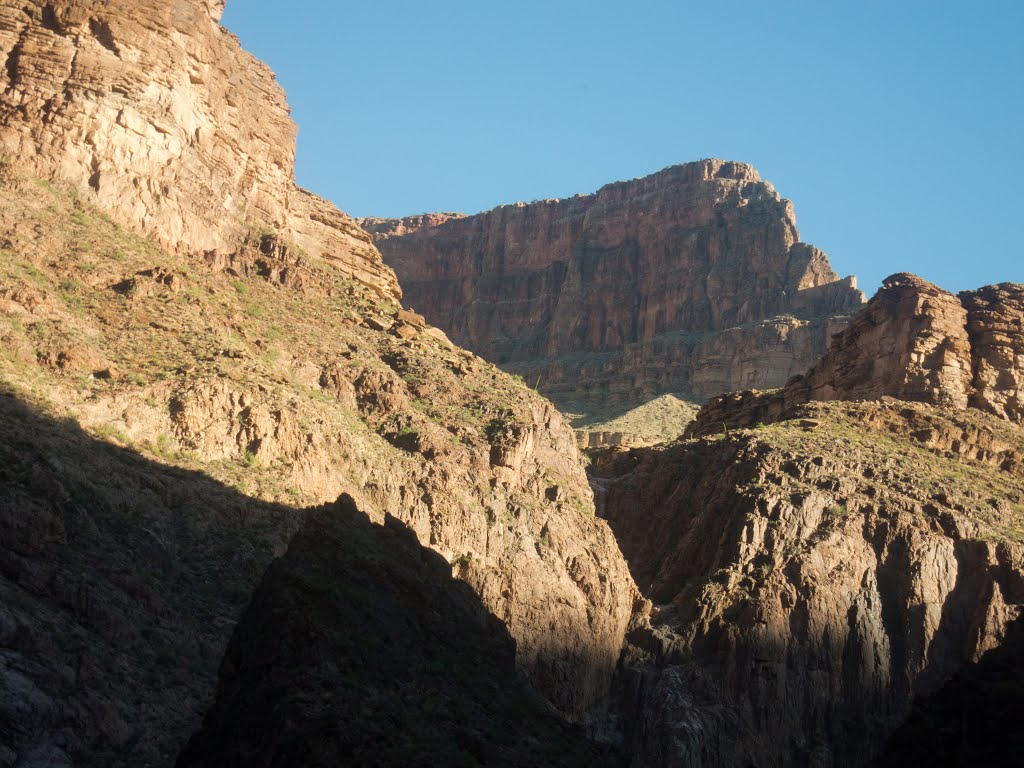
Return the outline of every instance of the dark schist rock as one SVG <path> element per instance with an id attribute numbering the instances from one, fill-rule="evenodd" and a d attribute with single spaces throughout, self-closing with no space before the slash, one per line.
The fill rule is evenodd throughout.
<path id="1" fill-rule="evenodd" d="M 283 557 L 271 565 L 237 627 L 222 665 L 217 700 L 178 762 L 179 768 L 266 766 L 288 767 L 356 765 L 395 766 L 459 765 L 558 766 L 617 765 L 609 749 L 588 742 L 581 729 L 563 723 L 515 673 L 515 641 L 467 585 L 452 579 L 451 566 L 435 553 L 420 546 L 414 534 L 393 518 L 383 526 L 372 525 L 347 496 L 335 505 L 312 512 Z"/>

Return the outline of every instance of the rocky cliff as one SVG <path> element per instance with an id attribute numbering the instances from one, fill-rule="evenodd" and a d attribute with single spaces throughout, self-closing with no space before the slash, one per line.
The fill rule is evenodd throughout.
<path id="1" fill-rule="evenodd" d="M 963 293 L 957 297 L 914 275 L 902 273 L 887 277 L 880 292 L 853 319 L 848 329 L 836 336 L 828 353 L 805 374 L 797 377 L 775 392 L 749 391 L 718 396 L 707 403 L 688 428 L 687 435 L 711 434 L 724 428 L 747 427 L 789 417 L 797 406 L 812 401 L 845 400 L 875 400 L 884 396 L 957 408 L 974 407 L 1016 422 L 1024 420 L 1020 405 L 1024 366 L 1024 286 L 1008 283 Z"/>
<path id="2" fill-rule="evenodd" d="M 125 451 L 216 478 L 239 496 L 222 514 L 245 528 L 264 502 L 284 505 L 279 524 L 262 534 L 266 544 L 235 580 L 205 590 L 219 621 L 199 652 L 192 639 L 165 661 L 174 674 L 184 674 L 196 653 L 218 656 L 237 615 L 238 603 L 294 526 L 295 506 L 327 503 L 348 492 L 377 523 L 393 516 L 442 556 L 507 628 L 516 643 L 518 669 L 567 717 L 582 718 L 604 706 L 636 593 L 607 524 L 594 518 L 590 491 L 572 431 L 551 405 L 489 364 L 453 346 L 442 334 L 324 262 L 312 262 L 265 238 L 228 257 L 183 258 L 131 234 L 67 190 L 20 177 L 9 170 L 0 190 L 0 228 L 8 244 L 0 262 L 0 372 L 16 398 L 74 423 Z M 88 477 L 63 494 L 82 501 L 53 508 L 44 484 L 24 489 L 20 472 L 7 479 L 1 544 L 14 552 L 2 579 L 23 596 L 25 608 L 15 615 L 37 637 L 81 625 L 82 644 L 64 649 L 51 637 L 40 663 L 47 674 L 16 668 L 55 701 L 62 697 L 59 669 L 75 667 L 78 647 L 93 655 L 115 654 L 126 682 L 145 674 L 148 655 L 119 656 L 120 632 L 108 636 L 83 624 L 82 603 L 65 601 L 61 562 L 82 562 L 81 579 L 105 581 L 107 569 L 135 571 L 146 581 L 158 565 L 144 545 L 114 544 L 125 516 L 151 532 L 155 541 L 170 542 L 165 559 L 171 573 L 178 573 L 203 525 L 178 519 L 176 499 L 194 497 L 191 485 L 140 470 L 138 484 L 153 483 L 162 505 L 113 493 L 112 513 L 104 483 L 119 472 L 95 466 L 57 440 L 37 461 L 60 461 L 55 477 L 68 488 L 65 472 Z M 180 714 L 158 726 L 169 699 L 136 698 L 117 683 L 111 696 L 119 719 L 118 760 L 87 757 L 98 735 L 92 719 L 77 720 L 65 744 L 76 765 L 140 764 L 173 735 L 153 732 L 164 725 L 183 739 L 214 683 L 210 669 L 196 665 L 193 693 Z M 100 602 L 121 605 L 132 637 L 143 638 L 175 621 L 186 637 L 205 633 L 188 618 L 140 609 L 138 600 L 162 600 L 166 588 L 192 593 L 199 571 L 141 592 L 118 581 Z M 96 536 L 69 536 L 65 550 L 23 542 L 94 506 L 103 511 Z M 20 756 L 53 742 L 46 709 L 8 745 Z M 205 571 L 237 568 L 238 554 L 223 540 Z M 27 504 L 43 506 L 42 523 L 24 528 Z M 31 617 L 53 613 L 61 618 L 51 627 Z M 0 729 L 24 719 L 12 710 Z"/>
<path id="3" fill-rule="evenodd" d="M 466 585 L 452 579 L 450 564 L 425 547 L 401 524 L 371 525 L 346 496 L 338 504 L 312 512 L 285 555 L 270 567 L 236 629 L 221 669 L 218 701 L 178 762 L 178 767 L 243 768 L 254 765 L 294 766 L 391 765 L 611 766 L 620 764 L 608 751 L 588 743 L 582 731 L 560 722 L 515 674 L 515 642 Z"/>
<path id="4" fill-rule="evenodd" d="M 747 164 L 706 160 L 666 169 L 647 178 L 608 185 L 593 195 L 507 206 L 474 216 L 435 214 L 399 220 L 361 220 L 400 279 L 409 301 L 460 343 L 508 370 L 521 374 L 560 404 L 586 397 L 597 402 L 633 403 L 663 392 L 683 392 L 702 398 L 732 389 L 779 386 L 812 363 L 826 350 L 829 338 L 864 301 L 852 278 L 839 280 L 822 251 L 800 242 L 791 203 L 784 199 Z"/>
<path id="5" fill-rule="evenodd" d="M 267 66 L 242 51 L 237 40 L 218 25 L 224 0 L 56 0 L 32 0 L 0 6 L 0 54 L 7 63 L 0 76 L 0 149 L 39 177 L 64 181 L 123 225 L 157 237 L 170 247 L 190 251 L 231 251 L 251 232 L 273 231 L 313 256 L 329 259 L 352 277 L 384 294 L 398 296 L 397 282 L 363 231 L 328 203 L 296 187 L 293 174 L 296 131 L 281 89 Z"/>
<path id="6" fill-rule="evenodd" d="M 164 765 L 194 729 L 214 692 L 214 667 L 246 600 L 272 557 L 282 552 L 304 509 L 350 494 L 375 523 L 397 519 L 445 561 L 514 639 L 517 670 L 562 717 L 579 720 L 603 709 L 637 593 L 609 529 L 593 515 L 592 497 L 572 431 L 551 405 L 395 303 L 398 286 L 367 237 L 345 216 L 295 188 L 291 176 L 294 130 L 273 77 L 216 24 L 216 2 L 132 3 L 28 3 L 0 8 L 0 38 L 8 56 L 0 133 L 7 155 L 0 163 L 0 373 L 12 414 L 5 414 L 0 529 L 3 652 L 0 765 Z"/>
<path id="7" fill-rule="evenodd" d="M 665 447 L 601 452 L 595 458 L 600 508 L 609 520 L 640 588 L 653 604 L 649 623 L 635 623 L 620 688 L 630 753 L 638 765 L 680 766 L 777 765 L 853 766 L 869 764 L 910 711 L 915 698 L 937 691 L 950 677 L 997 646 L 1024 608 L 1024 468 L 1020 428 L 973 409 L 960 411 L 892 401 L 885 403 L 822 403 L 805 406 L 788 422 Z"/>

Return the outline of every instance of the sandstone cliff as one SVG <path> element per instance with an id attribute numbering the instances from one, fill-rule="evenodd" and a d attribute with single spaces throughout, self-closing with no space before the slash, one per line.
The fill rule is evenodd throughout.
<path id="1" fill-rule="evenodd" d="M 738 388 L 779 386 L 824 354 L 830 337 L 864 301 L 852 278 L 838 280 L 823 252 L 800 242 L 792 207 L 747 164 L 706 160 L 666 169 L 647 178 L 608 185 L 593 195 L 506 206 L 474 216 L 435 214 L 399 220 L 361 220 L 400 279 L 409 302 L 460 343 L 510 371 L 521 374 L 560 404 L 586 397 L 598 403 L 631 403 L 673 390 L 701 398 Z"/>
<path id="2" fill-rule="evenodd" d="M 397 283 L 364 232 L 328 203 L 294 186 L 295 129 L 281 88 L 266 66 L 241 50 L 237 39 L 218 26 L 223 0 L 56 0 L 30 0 L 0 6 L 0 52 L 7 64 L 0 74 L 0 149 L 38 176 L 70 183 L 85 199 L 98 204 L 120 223 L 188 251 L 232 251 L 248 232 L 272 230 L 313 256 L 327 258 L 352 277 L 384 294 L 398 296 Z"/>
<path id="3" fill-rule="evenodd" d="M 834 403 L 805 405 L 794 420 L 718 438 L 680 442 L 669 447 L 604 452 L 595 457 L 600 507 L 612 526 L 639 586 L 653 604 L 650 623 L 635 623 L 621 687 L 629 750 L 637 764 L 666 766 L 773 765 L 859 766 L 869 763 L 910 710 L 914 698 L 938 690 L 953 674 L 997 646 L 1024 608 L 1024 455 L 1019 427 L 974 410 L 959 411 L 894 401 L 887 403 Z"/>
<path id="4" fill-rule="evenodd" d="M 812 401 L 845 400 L 875 400 L 884 396 L 957 408 L 976 407 L 1015 422 L 1024 421 L 1024 411 L 1020 408 L 1024 363 L 1024 286 L 1012 284 L 986 287 L 957 297 L 914 275 L 902 273 L 887 277 L 880 292 L 853 319 L 848 329 L 836 336 L 828 353 L 805 374 L 794 378 L 780 390 L 772 392 L 749 391 L 722 395 L 707 402 L 687 430 L 689 436 L 711 434 L 724 428 L 747 427 L 789 417 L 797 406 Z"/>

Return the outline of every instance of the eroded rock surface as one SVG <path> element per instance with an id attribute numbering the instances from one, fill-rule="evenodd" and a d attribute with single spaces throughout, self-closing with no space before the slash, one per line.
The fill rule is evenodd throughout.
<path id="1" fill-rule="evenodd" d="M 1024 422 L 1024 285 L 1005 283 L 962 293 L 960 297 L 968 312 L 967 328 L 971 343 L 974 374 L 974 391 L 970 398 L 970 405 L 1016 422 Z"/>
<path id="2" fill-rule="evenodd" d="M 372 525 L 347 496 L 337 504 L 311 512 L 301 532 L 291 542 L 287 553 L 270 567 L 238 625 L 222 665 L 217 701 L 178 762 L 180 768 L 249 766 L 263 764 L 287 767 L 358 765 L 397 766 L 431 765 L 582 766 L 619 764 L 606 750 L 587 743 L 582 731 L 560 721 L 516 675 L 515 644 L 503 625 L 484 609 L 470 587 L 452 578 L 449 562 L 419 544 L 415 535 L 392 518 L 385 526 Z"/>
<path id="3" fill-rule="evenodd" d="M 400 279 L 409 302 L 458 342 L 505 368 L 522 374 L 557 402 L 587 396 L 595 400 L 634 402 L 664 392 L 681 391 L 703 398 L 730 389 L 779 386 L 824 354 L 830 337 L 864 301 L 852 278 L 839 280 L 822 251 L 800 242 L 791 203 L 784 199 L 747 164 L 706 160 L 666 169 L 647 178 L 608 185 L 593 195 L 505 206 L 474 216 L 432 214 L 400 220 L 361 220 Z"/>
<path id="4" fill-rule="evenodd" d="M 999 644 L 1024 605 L 1024 457 L 1018 428 L 975 410 L 960 411 L 894 402 L 813 404 L 802 409 L 797 419 L 720 438 L 686 441 L 667 447 L 604 452 L 595 459 L 604 510 L 642 591 L 654 603 L 649 624 L 634 625 L 628 668 L 621 685 L 631 755 L 642 765 L 704 765 L 855 766 L 867 764 L 881 750 L 892 730 L 909 714 L 914 697 L 934 691 L 959 670 Z"/>
<path id="5" fill-rule="evenodd" d="M 787 418 L 802 404 L 812 401 L 847 400 L 875 400 L 886 397 L 956 408 L 976 407 L 1015 422 L 1024 420 L 1020 405 L 1024 368 L 1024 286 L 1004 284 L 961 294 L 959 298 L 914 275 L 899 273 L 886 279 L 881 290 L 853 319 L 849 328 L 835 337 L 827 354 L 805 374 L 792 379 L 781 390 L 770 392 L 746 391 L 722 395 L 708 401 L 688 428 L 687 435 L 703 435 Z"/>
<path id="6" fill-rule="evenodd" d="M 348 492 L 375 521 L 396 517 L 445 560 L 505 625 L 516 642 L 518 668 L 541 694 L 569 718 L 582 719 L 604 706 L 637 593 L 610 531 L 593 513 L 591 494 L 573 432 L 550 404 L 488 363 L 455 346 L 423 320 L 348 278 L 332 265 L 276 249 L 264 239 L 224 258 L 185 258 L 129 233 L 64 189 L 18 177 L 0 185 L 0 227 L 11 246 L 0 266 L 0 374 L 20 393 L 34 392 L 50 408 L 66 412 L 95 435 L 153 459 L 212 475 L 246 498 L 302 507 L 324 503 Z M 74 539 L 86 563 L 96 539 Z M 173 526 L 174 511 L 158 507 L 160 526 Z M 81 739 L 92 738 L 91 726 L 84 724 Z M 199 683 L 213 684 L 201 669 Z M 144 730 L 133 714 L 129 726 Z"/>
<path id="7" fill-rule="evenodd" d="M 236 38 L 217 25 L 225 4 L 220 0 L 84 0 L 31 1 L 0 6 L 0 53 L 8 63 L 0 73 L 0 149 L 39 176 L 69 183 L 86 199 L 101 206 L 122 224 L 155 237 L 174 248 L 192 251 L 231 251 L 250 231 L 273 231 L 312 255 L 333 261 L 354 278 L 386 295 L 399 296 L 397 283 L 364 232 L 330 204 L 294 185 L 295 130 L 283 92 L 270 69 L 242 50 Z"/>

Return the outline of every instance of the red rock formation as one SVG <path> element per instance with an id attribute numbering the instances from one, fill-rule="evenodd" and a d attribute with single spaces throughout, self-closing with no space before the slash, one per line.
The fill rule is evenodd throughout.
<path id="1" fill-rule="evenodd" d="M 885 396 L 960 409 L 975 407 L 1017 422 L 1024 421 L 1021 392 L 1024 381 L 1024 286 L 1004 284 L 961 294 L 959 298 L 916 276 L 902 273 L 886 278 L 882 289 L 854 319 L 847 330 L 836 336 L 828 353 L 804 376 L 796 377 L 777 392 L 747 391 L 722 395 L 709 401 L 688 429 L 687 435 L 698 436 L 785 418 L 799 405 L 812 401 L 845 400 L 877 400 Z"/>
<path id="2" fill-rule="evenodd" d="M 608 185 L 593 195 L 506 206 L 468 218 L 438 213 L 399 220 L 361 220 L 399 276 L 409 301 L 459 342 L 492 361 L 533 378 L 540 374 L 543 388 L 550 394 L 632 400 L 661 391 L 689 391 L 703 397 L 740 386 L 776 387 L 822 354 L 837 324 L 833 317 L 853 312 L 864 301 L 852 278 L 839 281 L 821 250 L 799 242 L 792 206 L 747 164 L 706 160 L 666 169 L 647 178 Z"/>
<path id="3" fill-rule="evenodd" d="M 310 254 L 332 260 L 354 278 L 384 294 L 399 296 L 397 283 L 364 232 L 331 205 L 294 185 L 295 130 L 283 92 L 268 67 L 242 51 L 236 38 L 218 26 L 224 0 L 179 0 L 173 4 L 151 0 L 29 0 L 0 6 L 0 53 L 8 63 L 0 75 L 0 148 L 40 176 L 70 183 L 87 199 L 104 207 L 118 222 L 159 238 L 174 247 L 192 251 L 232 250 L 249 231 L 273 229 Z"/>

